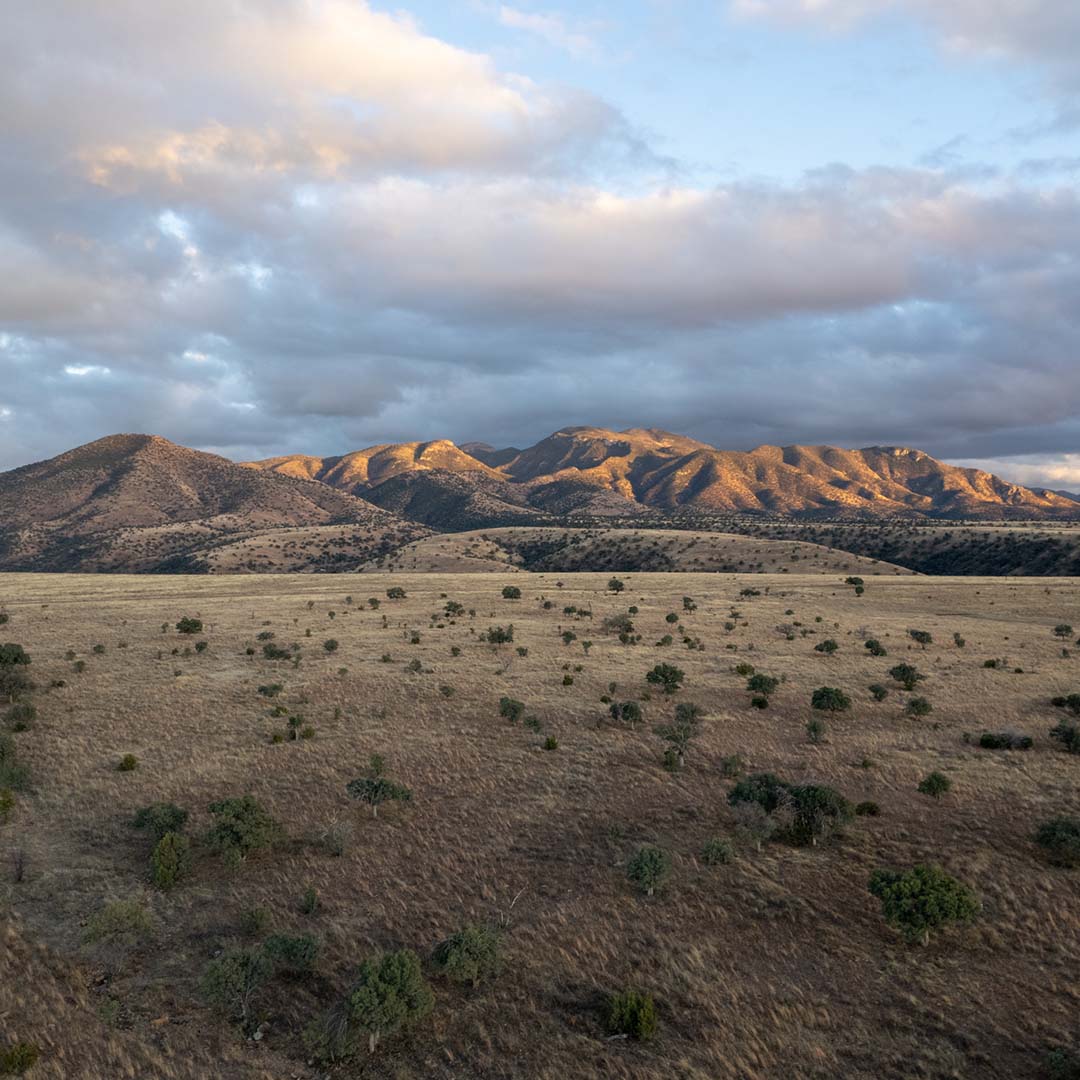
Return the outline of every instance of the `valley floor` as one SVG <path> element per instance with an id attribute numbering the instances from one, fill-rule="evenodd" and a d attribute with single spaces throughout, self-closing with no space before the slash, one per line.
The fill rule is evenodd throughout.
<path id="1" fill-rule="evenodd" d="M 32 1078 L 195 1077 L 637 1078 L 712 1080 L 964 1078 L 998 1080 L 1040 1076 L 1045 1053 L 1075 1040 L 1080 990 L 1080 871 L 1050 866 L 1032 837 L 1041 821 L 1080 813 L 1080 761 L 1047 735 L 1066 716 L 1050 698 L 1080 691 L 1080 650 L 1052 633 L 1058 623 L 1080 628 L 1080 579 L 896 577 L 890 568 L 858 594 L 839 574 L 620 574 L 623 592 L 608 589 L 609 573 L 164 576 L 0 575 L 0 636 L 30 653 L 35 722 L 10 737 L 32 777 L 0 832 L 5 949 L 0 957 L 0 1032 L 41 1048 Z M 340 998 L 360 963 L 380 950 L 404 947 L 419 952 L 436 995 L 432 1014 L 354 1063 L 314 1069 L 302 1033 Z M 211 825 L 210 802 L 250 793 L 284 825 L 285 839 L 232 869 L 196 842 L 193 873 L 168 893 L 149 885 L 147 839 L 129 825 L 139 807 L 166 800 L 191 811 L 187 831 L 196 841 Z M 314 975 L 272 981 L 256 1004 L 264 1036 L 255 1042 L 202 1004 L 197 979 L 221 948 L 252 942 L 242 925 L 252 909 L 265 909 L 271 931 L 314 934 L 321 948 Z M 748 840 L 727 797 L 739 771 L 824 783 L 881 809 L 808 847 Z M 980 897 L 979 918 L 911 947 L 888 926 L 866 885 L 874 869 L 939 863 Z M 434 945 L 467 923 L 503 925 L 504 971 L 474 989 L 449 984 L 429 960 Z M 656 997 L 659 1031 L 650 1042 L 607 1038 L 602 1012 L 608 995 L 632 986 Z M 413 797 L 372 814 L 345 794 L 375 752 Z M 657 725 L 671 722 L 676 701 L 698 704 L 704 716 L 682 771 L 667 771 Z M 96 912 L 115 900 L 136 900 L 149 924 L 130 940 L 86 943 Z M 627 863 L 641 845 L 658 845 L 671 855 L 671 876 L 653 897 L 639 894 L 627 879 Z M 838 686 L 852 699 L 849 711 L 826 715 L 823 741 L 808 739 L 812 690 Z M 751 708 L 744 663 L 782 680 L 765 709 Z M 1030 751 L 980 750 L 981 732 L 1017 731 L 1034 737 Z M 685 671 L 683 688 L 669 698 L 644 676 L 662 661 Z M 610 718 L 605 698 L 639 702 L 645 719 L 632 727 Z M 926 678 L 908 694 L 887 673 L 900 662 L 916 665 Z M 707 866 L 701 851 L 715 837 L 735 845 L 730 864 Z M 520 699 L 535 727 L 500 718 L 500 698 Z M 627 614 L 640 641 L 623 644 L 603 620 Z M 932 770 L 953 782 L 940 800 L 916 790 Z M 299 714 L 314 737 L 273 742 Z M 485 643 L 488 628 L 513 625 L 513 644 Z M 181 617 L 201 619 L 201 634 L 178 634 Z M 911 697 L 928 699 L 930 715 L 907 715 Z M 300 910 L 306 889 L 319 896 L 313 913 Z M 889 656 L 870 656 L 865 640 L 878 639 Z M 933 636 L 924 649 L 908 636 L 913 628 Z M 296 659 L 266 659 L 268 643 Z"/>

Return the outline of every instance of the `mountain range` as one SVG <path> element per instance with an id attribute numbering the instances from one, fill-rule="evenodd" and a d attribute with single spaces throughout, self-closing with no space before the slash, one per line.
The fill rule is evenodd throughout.
<path id="1" fill-rule="evenodd" d="M 655 429 L 612 430 L 569 426 L 524 449 L 443 440 L 380 445 L 338 456 L 291 455 L 244 463 L 186 448 L 152 435 L 112 435 L 46 460 L 0 474 L 0 569 L 178 571 L 285 569 L 328 570 L 379 564 L 388 554 L 435 531 L 580 523 L 596 519 L 663 523 L 673 516 L 875 520 L 896 518 L 1005 520 L 1080 517 L 1080 504 L 1067 494 L 1017 486 L 986 472 L 947 465 L 918 450 L 897 447 L 763 446 L 749 452 L 725 451 L 691 438 Z"/>

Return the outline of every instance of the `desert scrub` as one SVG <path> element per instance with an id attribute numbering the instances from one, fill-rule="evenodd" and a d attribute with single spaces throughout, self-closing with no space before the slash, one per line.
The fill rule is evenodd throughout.
<path id="1" fill-rule="evenodd" d="M 1035 834 L 1035 840 L 1042 848 L 1053 865 L 1069 868 L 1080 866 L 1080 818 L 1058 817 L 1040 824 Z"/>
<path id="2" fill-rule="evenodd" d="M 971 922 L 980 910 L 979 902 L 968 887 L 937 866 L 919 865 L 905 871 L 879 870 L 870 877 L 869 892 L 881 901 L 883 914 L 887 923 L 895 928 L 911 943 L 928 943 L 932 931 L 953 922 Z"/>
<path id="3" fill-rule="evenodd" d="M 175 832 L 166 832 L 156 844 L 151 856 L 151 878 L 155 886 L 163 890 L 171 889 L 190 872 L 191 864 L 190 842 L 186 836 Z"/>
<path id="4" fill-rule="evenodd" d="M 231 862 L 241 862 L 252 852 L 268 847 L 281 837 L 283 831 L 278 822 L 250 795 L 213 802 L 208 808 L 216 821 L 205 837 L 208 846 Z"/>
<path id="5" fill-rule="evenodd" d="M 655 1034 L 657 1027 L 657 1019 L 654 999 L 651 995 L 630 989 L 613 994 L 608 1000 L 605 1015 L 605 1026 L 610 1034 L 623 1036 L 643 1041 L 651 1039 Z"/>
<path id="6" fill-rule="evenodd" d="M 433 955 L 433 960 L 446 976 L 453 981 L 477 986 L 480 982 L 497 974 L 501 966 L 501 942 L 499 933 L 491 927 L 476 925 L 469 925 L 445 939 L 436 946 Z"/>
<path id="7" fill-rule="evenodd" d="M 649 846 L 640 847 L 627 864 L 626 873 L 628 880 L 647 896 L 651 896 L 663 885 L 670 873 L 671 860 L 667 852 L 656 846 Z"/>
<path id="8" fill-rule="evenodd" d="M 173 803 L 161 802 L 148 805 L 137 811 L 132 820 L 132 827 L 147 832 L 155 843 L 168 833 L 178 833 L 182 831 L 188 819 L 188 812 Z"/>

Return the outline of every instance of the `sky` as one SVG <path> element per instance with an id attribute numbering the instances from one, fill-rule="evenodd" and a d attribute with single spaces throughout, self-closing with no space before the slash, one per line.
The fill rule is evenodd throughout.
<path id="1" fill-rule="evenodd" d="M 0 468 L 12 468 L 114 432 L 142 430 L 241 460 L 293 452 L 336 454 L 382 442 L 446 438 L 525 446 L 566 425 L 663 427 L 736 450 L 767 444 L 906 445 L 1027 484 L 1080 489 L 1080 49 L 1080 4 L 1067 0 L 631 0 L 611 2 L 277 0 L 38 0 L 5 12 L 0 61 Z"/>

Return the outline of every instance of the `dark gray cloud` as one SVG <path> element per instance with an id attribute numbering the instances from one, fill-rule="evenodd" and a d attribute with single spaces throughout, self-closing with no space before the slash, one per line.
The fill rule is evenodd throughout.
<path id="1" fill-rule="evenodd" d="M 357 3 L 250 0 L 143 3 L 51 0 L 22 7 L 0 46 L 0 432 L 0 467 L 14 466 L 116 430 L 144 430 L 242 458 L 292 451 L 335 453 L 380 441 L 442 437 L 525 444 L 564 424 L 660 425 L 738 449 L 765 442 L 904 443 L 955 459 L 1025 458 L 1024 468 L 1080 450 L 1080 198 L 1063 170 L 1028 168 L 1015 178 L 949 172 L 946 160 L 917 170 L 821 168 L 794 185 L 682 186 L 614 108 L 586 94 L 540 86 Z"/>

